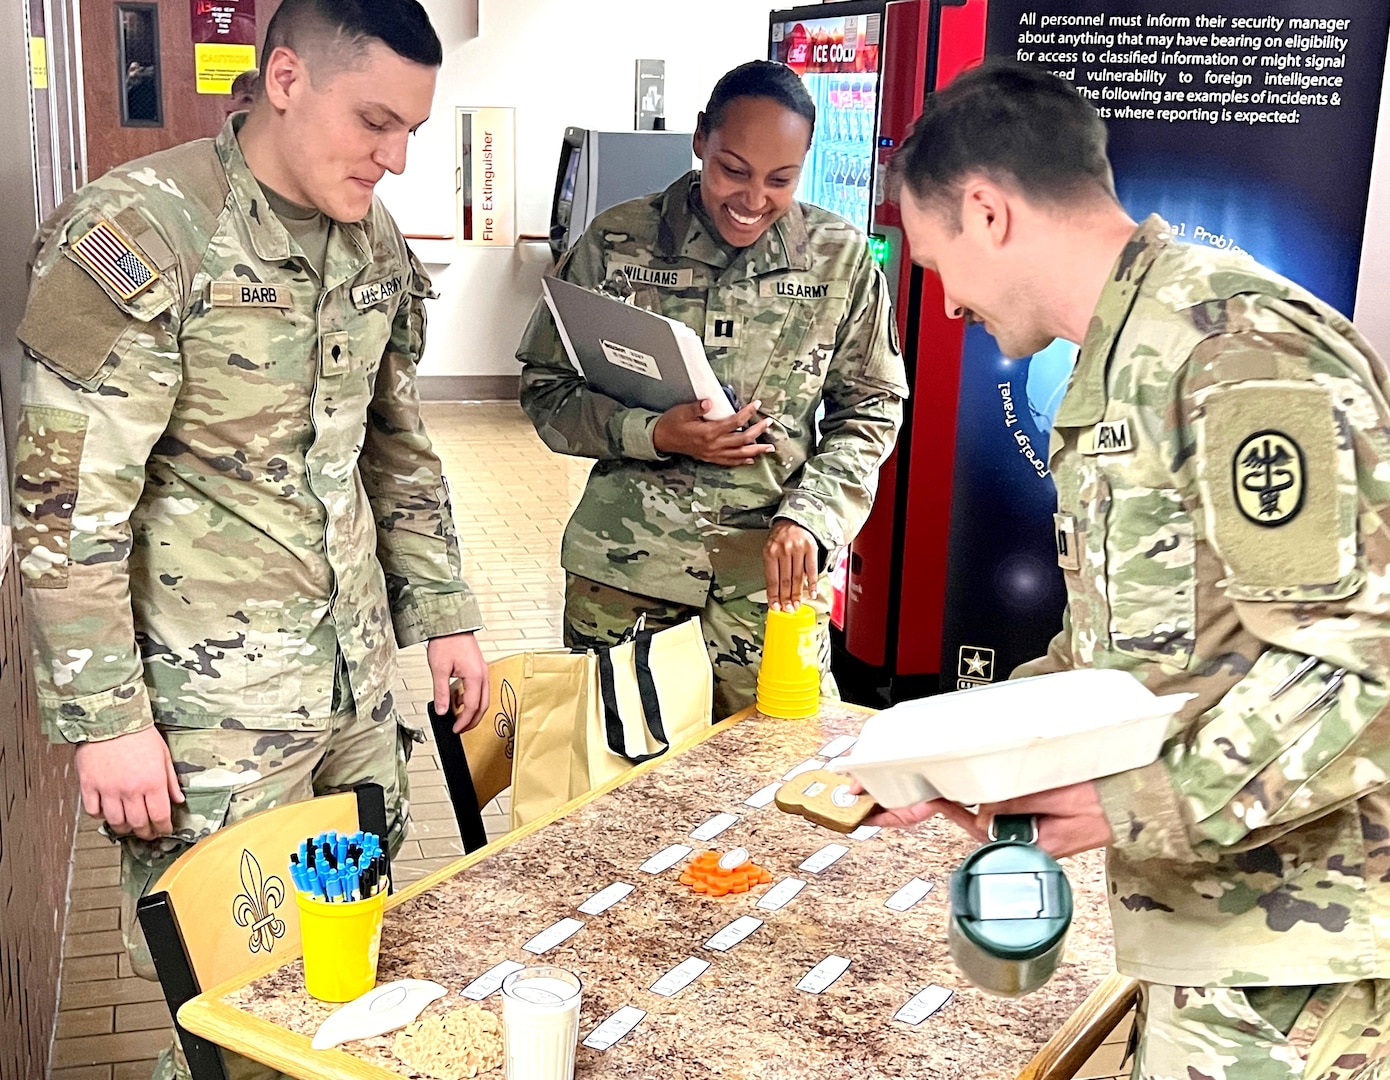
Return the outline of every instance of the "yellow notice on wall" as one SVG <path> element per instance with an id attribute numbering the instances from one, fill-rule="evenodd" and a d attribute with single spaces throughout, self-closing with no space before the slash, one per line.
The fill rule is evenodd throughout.
<path id="1" fill-rule="evenodd" d="M 48 69 L 45 38 L 31 36 L 29 40 L 30 51 L 31 83 L 33 89 L 48 89 Z"/>
<path id="2" fill-rule="evenodd" d="M 196 88 L 199 94 L 229 94 L 233 80 L 242 73 L 256 67 L 256 50 L 254 45 L 245 45 L 210 43 L 194 43 Z"/>

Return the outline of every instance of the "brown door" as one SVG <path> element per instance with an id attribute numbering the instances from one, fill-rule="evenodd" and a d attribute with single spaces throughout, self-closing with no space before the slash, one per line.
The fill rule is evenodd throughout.
<path id="1" fill-rule="evenodd" d="M 80 0 L 82 57 L 86 127 L 87 177 L 94 180 L 117 164 L 193 139 L 215 135 L 222 125 L 230 97 L 196 92 L 190 0 Z M 255 0 L 259 60 L 265 27 L 281 0 Z"/>

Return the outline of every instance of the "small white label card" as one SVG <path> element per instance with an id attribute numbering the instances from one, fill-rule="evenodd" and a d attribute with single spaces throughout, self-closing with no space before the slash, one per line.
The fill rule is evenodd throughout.
<path id="1" fill-rule="evenodd" d="M 842 755 L 852 748 L 857 742 L 857 737 L 845 735 L 834 739 L 818 751 L 819 756 L 829 759 Z"/>
<path id="2" fill-rule="evenodd" d="M 572 918 L 564 918 L 537 934 L 522 946 L 525 951 L 538 955 L 542 954 L 571 937 L 584 926 L 584 921 Z"/>
<path id="3" fill-rule="evenodd" d="M 646 1017 L 646 1012 L 630 1005 L 626 1005 L 617 1010 L 600 1023 L 583 1041 L 584 1046 L 600 1051 L 608 1050 L 629 1033 Z"/>
<path id="4" fill-rule="evenodd" d="M 877 826 L 864 825 L 857 828 L 848 834 L 850 839 L 858 841 L 867 840 L 875 836 L 881 831 L 881 827 Z"/>
<path id="5" fill-rule="evenodd" d="M 631 884 L 619 881 L 612 884 L 590 897 L 577 907 L 581 913 L 592 915 L 600 914 L 610 908 L 633 892 L 635 887 Z"/>
<path id="6" fill-rule="evenodd" d="M 507 960 L 496 965 L 470 983 L 461 991 L 461 995 L 475 1001 L 482 1001 L 498 991 L 507 975 L 523 969 L 524 965 L 515 961 Z"/>
<path id="7" fill-rule="evenodd" d="M 831 954 L 806 973 L 796 985 L 798 990 L 814 994 L 820 994 L 836 981 L 852 965 L 849 959 Z"/>
<path id="8" fill-rule="evenodd" d="M 911 999 L 894 1014 L 894 1019 L 912 1025 L 918 1025 L 939 1010 L 952 998 L 953 994 L 951 990 L 933 984 L 926 987 Z"/>
<path id="9" fill-rule="evenodd" d="M 705 947 L 718 951 L 727 951 L 744 940 L 763 925 L 763 920 L 750 916 L 741 916 L 709 938 L 705 943 Z"/>
<path id="10" fill-rule="evenodd" d="M 800 864 L 799 869 L 812 873 L 818 874 L 828 868 L 850 851 L 844 844 L 831 843 L 820 849 Z"/>
<path id="11" fill-rule="evenodd" d="M 798 895 L 807 884 L 804 880 L 793 878 L 787 878 L 778 882 L 761 897 L 756 905 L 760 910 L 775 911 L 783 907 Z"/>
<path id="12" fill-rule="evenodd" d="M 782 777 L 783 781 L 788 781 L 803 773 L 824 768 L 827 763 L 816 756 L 806 760 L 795 766 Z"/>
<path id="13" fill-rule="evenodd" d="M 934 887 L 933 883 L 914 877 L 885 901 L 885 906 L 892 910 L 900 912 L 906 912 L 929 894 Z"/>
<path id="14" fill-rule="evenodd" d="M 653 855 L 639 867 L 640 871 L 650 874 L 659 874 L 670 868 L 689 856 L 693 849 L 687 845 L 674 844 Z"/>
<path id="15" fill-rule="evenodd" d="M 711 840 L 739 821 L 738 815 L 730 813 L 721 813 L 710 818 L 690 833 L 691 838 L 704 842 Z"/>
<path id="16" fill-rule="evenodd" d="M 664 997 L 673 997 L 710 968 L 710 962 L 691 956 L 658 978 L 649 988 L 652 992 Z"/>
<path id="17" fill-rule="evenodd" d="M 774 781 L 761 789 L 745 800 L 745 805 L 760 809 L 772 804 L 783 781 Z"/>
<path id="18" fill-rule="evenodd" d="M 615 366 L 629 370 L 660 381 L 662 377 L 656 361 L 654 357 L 634 349 L 609 340 L 601 339 L 600 343 L 603 351 L 609 362 Z"/>

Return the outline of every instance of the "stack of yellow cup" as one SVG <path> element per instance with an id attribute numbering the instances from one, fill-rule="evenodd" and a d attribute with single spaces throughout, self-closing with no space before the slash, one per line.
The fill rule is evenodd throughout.
<path id="1" fill-rule="evenodd" d="M 810 605 L 802 604 L 794 611 L 769 610 L 766 619 L 761 665 L 758 673 L 756 704 L 759 712 L 774 718 L 797 719 L 814 716 L 819 710 L 820 689 L 819 646 L 816 630 L 816 612 Z"/>

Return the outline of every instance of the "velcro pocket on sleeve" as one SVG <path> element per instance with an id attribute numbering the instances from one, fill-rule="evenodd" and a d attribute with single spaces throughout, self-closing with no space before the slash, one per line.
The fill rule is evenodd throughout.
<path id="1" fill-rule="evenodd" d="M 1343 424 L 1330 390 L 1316 383 L 1287 380 L 1251 380 L 1233 385 L 1219 385 L 1198 394 L 1195 424 L 1208 535 L 1230 572 L 1226 593 L 1235 599 L 1285 601 L 1343 598 L 1357 591 L 1364 578 L 1357 556 L 1357 485 L 1353 447 L 1342 433 Z"/>
<path id="2" fill-rule="evenodd" d="M 135 319 L 115 304 L 99 284 L 76 263 L 61 257 L 56 259 L 43 275 L 33 280 L 25 312 L 17 332 L 19 340 L 38 358 L 59 373 L 83 385 L 91 384 L 97 377 L 121 337 Z"/>
<path id="3" fill-rule="evenodd" d="M 65 588 L 68 582 L 69 552 L 72 518 L 78 496 L 80 462 L 87 429 L 87 418 L 79 413 L 55 408 L 29 406 L 21 411 L 16 436 L 13 495 L 15 500 L 14 536 L 25 585 L 32 588 Z"/>

